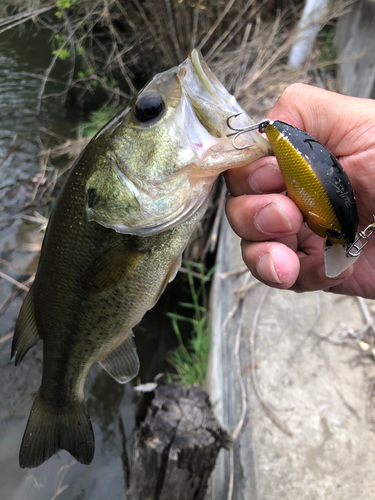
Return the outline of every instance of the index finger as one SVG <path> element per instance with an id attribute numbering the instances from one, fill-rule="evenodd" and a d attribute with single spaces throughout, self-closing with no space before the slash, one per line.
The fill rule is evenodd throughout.
<path id="1" fill-rule="evenodd" d="M 286 189 L 277 161 L 275 157 L 264 157 L 244 167 L 226 171 L 224 175 L 229 192 L 234 196 L 240 196 L 246 194 L 259 194 L 275 192 L 280 192 Z"/>
<path id="2" fill-rule="evenodd" d="M 345 156 L 354 154 L 369 147 L 368 141 L 369 135 L 364 133 L 369 129 L 367 123 L 374 122 L 375 105 L 373 100 L 346 96 L 300 83 L 291 85 L 283 92 L 274 106 L 266 116 L 272 120 L 279 120 L 290 124 L 307 132 L 324 145 L 336 156 Z"/>

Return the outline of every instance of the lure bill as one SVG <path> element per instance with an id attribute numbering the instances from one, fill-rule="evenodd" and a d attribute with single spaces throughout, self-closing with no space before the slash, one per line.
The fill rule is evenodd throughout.
<path id="1" fill-rule="evenodd" d="M 327 277 L 336 277 L 353 264 L 356 258 L 347 250 L 355 241 L 359 221 L 354 193 L 349 178 L 335 156 L 324 146 L 309 134 L 291 125 L 278 120 L 272 121 L 267 119 L 244 130 L 235 129 L 230 123 L 231 116 L 227 121 L 228 127 L 234 130 L 233 146 L 240 149 L 244 149 L 248 146 L 236 146 L 236 139 L 241 133 L 256 129 L 266 134 L 279 164 L 288 195 L 296 204 L 300 210 L 308 227 L 316 234 L 324 238 L 324 252 L 326 272 Z"/>

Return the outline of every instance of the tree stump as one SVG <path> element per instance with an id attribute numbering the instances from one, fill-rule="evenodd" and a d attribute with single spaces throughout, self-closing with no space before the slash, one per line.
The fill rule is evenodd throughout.
<path id="1" fill-rule="evenodd" d="M 206 392 L 195 385 L 187 389 L 174 382 L 159 387 L 154 392 L 144 395 L 143 406 L 138 413 L 136 428 L 133 433 L 133 448 L 129 490 L 127 498 L 131 500 L 203 500 L 210 475 L 214 467 L 218 453 L 222 447 L 230 448 L 231 440 L 227 433 L 221 428 L 214 415 Z"/>

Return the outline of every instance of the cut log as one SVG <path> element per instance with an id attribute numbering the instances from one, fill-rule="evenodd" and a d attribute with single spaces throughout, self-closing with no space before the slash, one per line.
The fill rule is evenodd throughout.
<path id="1" fill-rule="evenodd" d="M 196 386 L 186 389 L 175 382 L 159 387 L 149 395 L 145 395 L 138 415 L 136 427 L 133 433 L 133 443 L 132 464 L 128 500 L 204 500 L 208 480 L 214 467 L 218 453 L 222 447 L 230 448 L 231 440 L 227 433 L 221 428 L 214 415 L 206 391 Z"/>

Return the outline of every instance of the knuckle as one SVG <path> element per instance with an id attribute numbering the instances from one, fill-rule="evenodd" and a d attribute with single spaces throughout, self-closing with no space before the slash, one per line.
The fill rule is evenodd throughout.
<path id="1" fill-rule="evenodd" d="M 308 92 L 311 87 L 310 86 L 303 83 L 294 83 L 290 85 L 283 91 L 278 100 L 280 104 L 285 104 L 283 103 L 287 102 L 299 100 L 303 99 L 306 92 Z"/>

